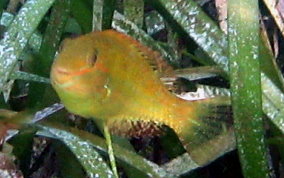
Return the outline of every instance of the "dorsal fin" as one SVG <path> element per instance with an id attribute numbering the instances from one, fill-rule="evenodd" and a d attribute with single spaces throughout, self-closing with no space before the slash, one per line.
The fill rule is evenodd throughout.
<path id="1" fill-rule="evenodd" d="M 148 47 L 142 44 L 131 37 L 127 35 L 120 32 L 118 32 L 114 30 L 108 30 L 104 32 L 111 34 L 115 34 L 116 35 L 112 35 L 124 40 L 124 41 L 128 41 L 130 45 L 132 45 L 135 51 L 141 55 L 149 64 L 152 68 L 153 70 L 157 72 L 159 76 L 163 76 L 164 75 L 173 73 L 173 69 L 162 57 L 158 52 L 154 51 Z"/>

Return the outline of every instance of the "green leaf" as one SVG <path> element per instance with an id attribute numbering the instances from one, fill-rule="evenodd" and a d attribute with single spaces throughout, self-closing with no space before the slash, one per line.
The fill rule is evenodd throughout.
<path id="1" fill-rule="evenodd" d="M 284 95 L 280 90 L 280 89 L 275 86 L 272 82 L 266 75 L 262 74 L 262 90 L 264 94 L 263 95 L 263 109 L 264 111 L 270 119 L 282 132 L 283 134 L 284 130 L 284 118 L 283 120 L 284 114 L 284 105 L 283 101 L 284 99 Z"/>
<path id="2" fill-rule="evenodd" d="M 3 88 L 17 61 L 17 60 L 22 52 L 32 34 L 45 14 L 52 4 L 53 4 L 54 0 L 28 0 L 23 6 L 4 35 L 4 38 L 0 42 L 0 82 L 0 91 L 3 91 Z"/>
<path id="3" fill-rule="evenodd" d="M 55 53 L 58 48 L 65 25 L 67 21 L 70 9 L 70 0 L 58 0 L 53 6 L 49 22 L 45 32 L 43 40 L 36 59 L 32 62 L 32 73 L 45 77 L 49 77 L 50 70 L 52 63 L 54 59 Z M 29 104 L 32 106 L 39 103 L 42 105 L 45 103 L 41 100 L 45 92 L 46 85 L 39 83 L 32 83 L 30 87 L 29 93 L 30 99 Z"/>
<path id="4" fill-rule="evenodd" d="M 136 27 L 142 28 L 143 24 L 144 16 L 144 1 L 142 0 L 124 0 L 123 3 L 123 7 L 124 13 L 123 13 L 126 18 L 131 21 L 135 24 L 138 26 Z"/>
<path id="5" fill-rule="evenodd" d="M 185 93 L 177 94 L 177 96 L 186 100 L 194 100 L 208 98 L 219 96 L 230 96 L 230 91 L 229 89 L 216 87 L 205 85 L 196 85 L 197 89 L 197 91 L 195 92 L 189 92 Z"/>
<path id="6" fill-rule="evenodd" d="M 156 33 L 165 28 L 165 24 L 164 20 L 160 14 L 156 11 L 152 11 L 146 14 L 145 15 L 145 21 L 146 29 L 148 30 L 146 30 L 149 35 L 152 35 Z"/>
<path id="7" fill-rule="evenodd" d="M 73 128 L 68 127 L 64 127 L 57 124 L 57 125 L 53 124 L 49 124 L 47 125 L 39 125 L 40 128 L 45 132 L 43 136 L 47 136 L 47 133 L 52 134 L 49 136 L 59 139 L 75 138 L 80 140 L 76 140 L 82 145 L 86 145 L 95 147 L 97 150 L 101 151 L 106 154 L 107 152 L 107 148 L 105 140 L 97 136 L 91 134 L 87 132 Z M 127 164 L 134 167 L 140 171 L 146 174 L 151 177 L 172 177 L 174 176 L 166 172 L 157 165 L 151 162 L 146 160 L 140 156 L 135 153 L 120 147 L 115 144 L 113 144 L 114 151 L 115 155 L 119 161 L 122 161 Z"/>
<path id="8" fill-rule="evenodd" d="M 43 129 L 47 131 L 51 134 L 56 138 L 60 140 L 72 151 L 86 171 L 89 177 L 114 177 L 112 172 L 104 160 L 98 152 L 94 148 L 92 145 L 87 143 L 79 137 L 63 130 L 52 128 L 43 127 Z"/>
<path id="9" fill-rule="evenodd" d="M 72 15 L 77 21 L 80 25 L 82 29 L 83 33 L 87 33 L 92 31 L 92 9 L 87 7 L 89 7 L 89 5 L 85 2 L 87 1 L 72 0 L 71 3 L 71 13 Z"/>
<path id="10" fill-rule="evenodd" d="M 162 166 L 166 171 L 171 173 L 174 174 L 179 175 L 184 174 L 195 169 L 201 167 L 195 163 L 190 157 L 187 152 L 184 154 L 174 159 Z"/>
<path id="11" fill-rule="evenodd" d="M 264 124 L 262 114 L 262 99 L 259 51 L 259 33 L 258 0 L 228 0 L 228 10 L 229 52 L 229 62 L 231 87 L 233 112 L 234 116 L 234 125 L 236 136 L 238 152 L 243 171 L 244 177 L 270 177 L 269 174 L 268 155 L 265 143 L 265 137 Z"/>
<path id="12" fill-rule="evenodd" d="M 193 80 L 197 80 L 214 77 L 218 76 L 219 73 L 219 75 L 223 72 L 218 68 L 217 68 L 214 66 L 203 66 L 201 67 L 194 67 L 190 68 L 178 69 L 174 71 L 175 76 L 179 77 L 184 78 L 191 81 Z"/>
<path id="13" fill-rule="evenodd" d="M 127 19 L 121 14 L 115 10 L 114 17 L 112 24 L 112 27 L 118 31 L 122 32 L 131 36 L 142 43 L 143 44 L 152 48 L 152 49 L 160 52 L 162 56 L 170 62 L 173 63 L 177 60 L 176 59 L 173 55 L 173 54 L 169 52 L 171 50 L 167 50 L 165 49 L 150 36 L 142 30 L 139 28 L 132 22 Z"/>
<path id="14" fill-rule="evenodd" d="M 116 3 L 116 1 L 114 0 L 94 0 L 93 5 L 93 31 L 99 31 L 112 28 L 111 27 L 112 19 L 113 19 L 113 15 Z"/>
<path id="15" fill-rule="evenodd" d="M 71 18 L 69 17 L 66 23 L 65 27 L 64 32 L 74 34 L 80 34 L 82 33 L 81 28 L 77 21 L 73 18 Z"/>
<path id="16" fill-rule="evenodd" d="M 19 71 L 15 71 L 17 72 L 12 73 L 9 79 L 16 80 L 16 79 L 21 80 L 31 81 L 43 83 L 50 84 L 50 80 L 47 78 L 43 77 L 33 74 L 32 74 L 25 72 Z"/>
<path id="17" fill-rule="evenodd" d="M 103 14 L 103 10 L 104 2 L 103 0 L 94 0 L 93 3 L 93 20 L 92 25 L 93 23 L 92 30 L 95 31 L 101 31 L 102 29 Z"/>
<path id="18" fill-rule="evenodd" d="M 58 164 L 60 170 L 60 176 L 58 177 L 67 178 L 85 178 L 86 176 L 86 174 L 82 166 L 79 161 L 73 153 L 65 144 L 58 140 L 53 140 L 52 145 L 55 149 L 56 157 L 57 158 L 59 163 Z"/>
<path id="19" fill-rule="evenodd" d="M 1 17 L 4 7 L 7 2 L 7 0 L 1 0 L 0 3 L 0 17 Z"/>
<path id="20" fill-rule="evenodd" d="M 42 38 L 41 34 L 37 31 L 35 31 L 30 38 L 28 43 L 30 46 L 34 51 L 38 51 L 40 47 L 41 41 L 42 43 Z M 0 24 L 6 27 L 10 27 L 9 26 L 12 22 L 15 16 L 12 14 L 8 12 L 4 12 L 2 15 L 0 22 Z M 27 52 L 24 49 L 23 53 Z"/>
<path id="21" fill-rule="evenodd" d="M 6 12 L 3 12 L 1 17 L 0 24 L 6 27 L 8 27 L 12 22 L 14 18 L 14 15 L 10 13 Z"/>
<path id="22" fill-rule="evenodd" d="M 176 24 L 180 25 L 185 32 L 198 44 L 200 48 L 202 48 L 215 63 L 218 64 L 221 69 L 228 71 L 228 63 L 226 51 L 227 41 L 226 37 L 219 28 L 214 21 L 210 19 L 207 15 L 198 5 L 195 1 L 183 1 L 161 0 L 152 1 L 150 0 L 146 0 L 146 2 L 156 8 L 171 25 L 172 23 L 172 28 L 175 29 L 177 28 Z"/>
<path id="23" fill-rule="evenodd" d="M 111 27 L 112 22 L 113 18 L 114 10 L 115 10 L 116 0 L 103 0 L 104 5 L 103 6 L 102 27 L 103 30 L 108 29 L 112 28 Z"/>

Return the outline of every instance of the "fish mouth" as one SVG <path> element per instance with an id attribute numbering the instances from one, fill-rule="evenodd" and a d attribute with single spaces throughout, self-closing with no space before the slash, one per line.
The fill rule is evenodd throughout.
<path id="1" fill-rule="evenodd" d="M 53 84 L 58 85 L 64 86 L 68 86 L 71 84 L 69 83 L 74 83 L 74 80 L 80 76 L 85 74 L 93 70 L 91 69 L 93 68 L 86 67 L 82 68 L 77 71 L 68 71 L 67 69 L 60 67 L 53 67 L 51 74 L 51 80 Z"/>
<path id="2" fill-rule="evenodd" d="M 56 67 L 58 68 L 55 68 L 55 70 L 58 74 L 65 75 L 70 75 L 70 71 L 69 73 L 65 68 Z"/>
<path id="3" fill-rule="evenodd" d="M 58 86 L 63 85 L 69 82 L 72 77 L 71 72 L 67 71 L 65 68 L 57 67 L 53 67 L 52 70 L 51 75 L 51 79 L 52 85 Z"/>

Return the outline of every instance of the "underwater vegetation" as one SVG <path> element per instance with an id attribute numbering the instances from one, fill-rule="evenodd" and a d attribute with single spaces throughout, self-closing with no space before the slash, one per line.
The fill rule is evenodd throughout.
<path id="1" fill-rule="evenodd" d="M 226 1 L 189 0 L 3 0 L 0 4 L 0 162 L 0 177 L 279 177 L 284 176 L 283 157 L 284 108 L 283 61 L 283 1 L 230 0 Z"/>

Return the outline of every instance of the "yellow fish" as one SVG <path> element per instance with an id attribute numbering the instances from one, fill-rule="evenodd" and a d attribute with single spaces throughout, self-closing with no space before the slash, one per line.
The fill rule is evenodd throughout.
<path id="1" fill-rule="evenodd" d="M 112 133 L 127 136 L 152 136 L 160 133 L 161 129 L 165 125 L 173 129 L 194 161 L 200 165 L 206 164 L 230 149 L 234 143 L 234 139 L 226 111 L 223 106 L 227 104 L 228 98 L 217 98 L 194 101 L 189 102 L 179 98 L 169 92 L 160 80 L 159 72 L 169 72 L 171 71 L 157 54 L 130 37 L 110 29 L 102 32 L 94 32 L 72 39 L 68 39 L 64 40 L 63 48 L 56 58 L 51 71 L 51 77 L 52 85 L 65 106 L 70 112 L 86 118 L 89 118 L 104 122 L 110 129 Z"/>

